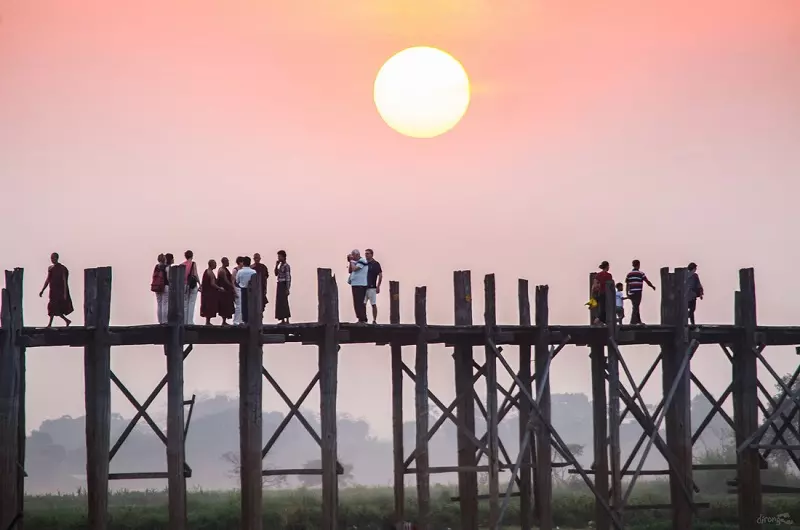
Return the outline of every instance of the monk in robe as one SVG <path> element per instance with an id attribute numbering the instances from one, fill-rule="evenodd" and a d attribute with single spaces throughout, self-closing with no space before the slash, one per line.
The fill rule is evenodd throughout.
<path id="1" fill-rule="evenodd" d="M 67 327 L 71 324 L 71 320 L 66 317 L 74 311 L 73 303 L 71 299 L 68 282 L 69 276 L 69 271 L 64 265 L 59 262 L 59 257 L 58 253 L 51 254 L 51 265 L 48 269 L 47 278 L 39 294 L 40 298 L 49 286 L 48 314 L 49 318 L 48 328 L 52 327 L 53 321 L 56 316 L 64 320 Z"/>
<path id="2" fill-rule="evenodd" d="M 267 295 L 267 279 L 269 276 L 268 267 L 261 262 L 261 257 L 259 253 L 255 253 L 253 257 L 254 264 L 252 267 L 261 280 L 262 292 L 262 315 L 268 302 Z"/>
<path id="3" fill-rule="evenodd" d="M 206 325 L 211 325 L 211 319 L 217 316 L 220 295 L 223 289 L 216 283 L 216 263 L 213 259 L 208 261 L 208 267 L 203 274 L 200 287 L 201 303 L 200 311 L 201 317 L 206 318 Z"/>
<path id="4" fill-rule="evenodd" d="M 226 256 L 221 259 L 222 265 L 217 272 L 217 283 L 222 289 L 219 296 L 219 300 L 218 311 L 219 315 L 222 319 L 222 326 L 228 325 L 227 320 L 233 317 L 235 313 L 235 301 L 236 297 L 232 274 L 229 269 L 229 260 Z"/>

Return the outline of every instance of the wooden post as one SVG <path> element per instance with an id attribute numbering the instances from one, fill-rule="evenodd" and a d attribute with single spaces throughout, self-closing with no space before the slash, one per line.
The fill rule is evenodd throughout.
<path id="1" fill-rule="evenodd" d="M 427 324 L 426 303 L 426 287 L 416 287 L 415 294 L 415 322 L 420 328 L 416 346 L 415 372 L 416 376 L 415 389 L 416 431 L 416 478 L 419 514 L 417 528 L 421 530 L 430 530 L 430 480 L 428 443 L 429 421 L 428 398 L 428 353 L 426 333 Z"/>
<path id="2" fill-rule="evenodd" d="M 2 290 L 2 327 L 4 331 L 3 341 L 0 347 L 0 528 L 7 529 L 21 528 L 21 515 L 20 508 L 23 503 L 24 491 L 20 487 L 23 464 L 19 462 L 21 452 L 19 436 L 21 413 L 24 404 L 22 400 L 22 374 L 21 351 L 15 340 L 23 326 L 22 315 L 22 299 L 23 269 L 18 268 L 13 271 L 5 271 L 6 288 Z"/>
<path id="3" fill-rule="evenodd" d="M 533 447 L 529 450 L 525 451 L 522 457 L 520 471 L 520 524 L 521 530 L 532 530 L 532 468 L 531 470 Z M 523 383 L 529 395 L 532 395 L 531 352 L 531 343 L 525 343 L 519 345 L 519 378 Z M 531 326 L 531 318 L 528 281 L 521 278 L 518 282 L 519 322 L 520 326 Z M 531 406 L 530 401 L 521 397 L 518 402 L 519 412 L 519 431 L 520 447 L 522 446 L 524 435 L 529 423 L 531 412 Z"/>
<path id="4" fill-rule="evenodd" d="M 544 421 L 551 422 L 551 392 L 547 367 L 549 355 L 549 335 L 548 331 L 549 317 L 548 297 L 549 289 L 548 285 L 538 285 L 535 292 L 535 319 L 539 334 L 535 347 L 535 371 L 537 375 L 536 385 L 537 395 L 542 395 L 538 405 Z M 537 465 L 535 475 L 536 479 L 537 495 L 536 499 L 539 517 L 539 530 L 553 530 L 552 491 L 552 452 L 550 435 L 545 424 L 541 422 L 536 422 L 536 459 Z"/>
<path id="5" fill-rule="evenodd" d="M 607 320 L 606 325 L 608 332 L 609 342 L 607 346 L 608 371 L 609 375 L 608 382 L 608 400 L 609 458 L 612 500 L 611 506 L 617 514 L 622 502 L 621 450 L 620 439 L 620 389 L 619 366 L 619 353 L 614 344 L 618 333 L 618 329 L 616 313 L 616 288 L 613 281 L 607 281 L 605 286 L 601 286 L 605 291 Z"/>
<path id="6" fill-rule="evenodd" d="M 759 428 L 758 401 L 758 381 L 755 333 L 757 318 L 754 272 L 752 268 L 739 270 L 740 291 L 736 293 L 736 306 L 735 324 L 744 328 L 744 338 L 733 346 L 733 402 L 736 445 L 740 446 L 747 438 Z M 758 449 L 749 447 L 737 453 L 737 489 L 740 526 L 742 530 L 760 529 L 759 517 L 762 513 L 762 499 L 759 454 Z"/>
<path id="7" fill-rule="evenodd" d="M 241 525 L 242 530 L 262 530 L 262 524 L 262 413 L 263 404 L 262 389 L 263 348 L 261 338 L 263 313 L 261 295 L 262 291 L 261 280 L 255 273 L 249 280 L 247 302 L 248 320 L 245 324 L 248 331 L 247 342 L 240 345 L 239 354 L 240 371 L 239 378 L 240 429 Z"/>
<path id="8" fill-rule="evenodd" d="M 391 352 L 392 401 L 393 442 L 394 504 L 396 525 L 405 521 L 404 509 L 405 505 L 404 453 L 403 434 L 403 395 L 402 346 L 395 341 L 390 344 Z M 400 324 L 399 281 L 389 281 L 390 301 L 390 324 Z"/>
<path id="9" fill-rule="evenodd" d="M 457 344 L 454 349 L 456 395 L 458 396 L 456 417 L 474 437 L 475 430 L 475 418 L 473 388 L 473 349 L 471 345 Z M 476 471 L 460 471 L 458 476 L 460 510 L 463 530 L 477 530 L 478 518 L 478 488 Z M 454 309 L 456 325 L 473 325 L 470 271 L 454 271 Z M 477 464 L 473 444 L 467 435 L 459 430 L 457 438 L 458 467 L 475 468 Z"/>
<path id="10" fill-rule="evenodd" d="M 318 286 L 319 306 L 318 310 L 319 322 L 325 324 L 323 340 L 319 345 L 320 403 L 322 482 L 322 530 L 336 530 L 338 526 L 338 493 L 337 454 L 337 418 L 338 348 L 337 333 L 339 324 L 337 284 L 329 269 L 318 269 Z"/>
<path id="11" fill-rule="evenodd" d="M 108 518 L 111 405 L 110 347 L 108 340 L 108 332 L 110 317 L 112 273 L 110 267 L 86 269 L 84 275 L 84 320 L 86 326 L 95 328 L 92 337 L 84 350 L 85 407 L 86 413 L 85 429 L 86 437 L 86 465 L 88 508 L 88 529 L 93 530 L 105 530 L 108 526 Z"/>
<path id="12" fill-rule="evenodd" d="M 486 368 L 485 374 L 487 395 L 486 402 L 486 409 L 489 470 L 488 474 L 489 486 L 489 522 L 490 528 L 495 528 L 499 523 L 499 442 L 498 419 L 497 384 L 497 362 L 495 348 L 487 344 L 485 348 Z M 487 340 L 493 336 L 497 325 L 496 306 L 496 287 L 494 274 L 486 274 L 484 281 L 485 300 L 484 309 L 484 319 L 486 330 Z"/>
<path id="13" fill-rule="evenodd" d="M 167 458 L 168 480 L 168 510 L 171 529 L 184 530 L 188 529 L 185 469 L 184 417 L 183 337 L 185 318 L 184 294 L 186 286 L 184 264 L 169 268 L 169 278 L 170 286 L 168 304 L 168 314 L 169 334 L 168 341 L 164 346 L 167 370 Z"/>
<path id="14" fill-rule="evenodd" d="M 668 451 L 673 455 L 676 469 L 669 475 L 672 510 L 673 528 L 679 530 L 693 527 L 693 503 L 686 497 L 686 491 L 692 492 L 692 442 L 690 378 L 690 365 L 678 376 L 682 355 L 689 346 L 687 321 L 688 317 L 688 305 L 686 285 L 687 277 L 686 269 L 678 267 L 673 274 L 665 267 L 661 270 L 662 290 L 662 324 L 676 327 L 672 342 L 662 346 L 662 389 L 665 398 L 676 377 L 680 379 L 672 401 L 665 412 L 666 439 Z"/>
<path id="15" fill-rule="evenodd" d="M 590 347 L 592 378 L 593 437 L 594 453 L 594 483 L 596 490 L 605 496 L 609 490 L 609 467 L 607 447 L 607 412 L 605 367 L 606 361 L 604 353 L 604 345 L 600 343 L 592 343 Z M 596 499 L 595 504 L 595 518 L 597 530 L 609 530 L 611 526 L 611 521 L 601 502 Z M 597 313 L 596 309 L 589 311 L 589 320 L 592 324 Z M 596 273 L 591 273 L 589 277 L 590 295 L 591 297 L 591 289 Z"/>

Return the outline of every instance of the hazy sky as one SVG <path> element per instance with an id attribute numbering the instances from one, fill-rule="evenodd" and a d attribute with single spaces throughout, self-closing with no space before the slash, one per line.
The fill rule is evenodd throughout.
<path id="1" fill-rule="evenodd" d="M 352 248 L 373 247 L 388 280 L 400 280 L 404 321 L 411 321 L 413 286 L 428 285 L 430 321 L 452 323 L 452 270 L 472 269 L 476 320 L 481 321 L 483 274 L 497 273 L 500 322 L 517 323 L 516 278 L 550 284 L 552 322 L 584 324 L 587 275 L 604 258 L 617 276 L 624 274 L 633 257 L 656 279 L 659 267 L 698 262 L 707 295 L 697 311 L 702 322 L 731 323 L 738 267 L 755 266 L 761 324 L 798 324 L 795 286 L 800 154 L 800 7 L 795 0 L 755 0 L 568 2 L 548 0 L 380 0 L 268 2 L 264 0 L 147 0 L 126 3 L 103 0 L 0 0 L 0 177 L 3 181 L 0 242 L 0 266 L 26 268 L 26 324 L 44 325 L 47 302 L 36 298 L 52 251 L 58 251 L 71 271 L 77 323 L 82 321 L 83 268 L 114 266 L 112 324 L 142 324 L 156 321 L 149 279 L 156 254 L 192 249 L 199 260 L 261 252 L 270 264 L 277 249 L 286 248 L 294 275 L 291 303 L 295 322 L 316 318 L 316 267 L 344 270 L 344 255 Z M 383 124 L 372 102 L 372 84 L 379 67 L 394 53 L 413 45 L 436 45 L 461 60 L 473 83 L 473 99 L 464 120 L 451 132 L 430 141 L 402 137 Z M 28 352 L 28 428 L 48 417 L 83 414 L 82 349 L 41 349 Z M 368 418 L 381 437 L 390 429 L 389 347 L 347 346 L 341 352 L 339 411 Z M 186 394 L 236 391 L 237 347 L 198 347 L 186 364 Z M 142 401 L 164 373 L 164 356 L 157 348 L 117 348 L 111 366 Z M 295 398 L 314 374 L 316 349 L 297 346 L 266 347 L 265 361 Z M 588 349 L 571 347 L 553 365 L 553 391 L 588 391 Z M 716 347 L 701 347 L 693 367 L 716 395 L 726 387 L 730 368 Z M 444 399 L 453 395 L 452 364 L 444 348 L 432 348 L 431 387 Z M 628 347 L 626 358 L 637 376 L 647 370 L 656 350 Z M 797 366 L 792 349 L 767 351 L 782 372 Z M 644 321 L 657 320 L 658 294 L 645 294 Z M 353 319 L 344 277 L 340 276 L 342 318 Z M 286 410 L 273 392 L 265 392 L 265 409 Z M 130 416 L 132 408 L 115 392 L 113 409 Z M 407 419 L 413 418 L 411 383 L 407 383 Z M 381 294 L 381 320 L 388 317 L 388 297 Z M 654 401 L 661 391 L 657 380 L 645 397 Z"/>

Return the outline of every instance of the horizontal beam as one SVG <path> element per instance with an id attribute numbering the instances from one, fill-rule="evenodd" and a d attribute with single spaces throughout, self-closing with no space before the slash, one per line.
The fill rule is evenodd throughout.
<path id="1" fill-rule="evenodd" d="M 415 345 L 421 330 L 416 324 L 381 324 L 373 325 L 341 323 L 338 337 L 341 344 L 386 344 L 393 342 L 402 345 Z M 74 326 L 67 328 L 43 328 L 25 327 L 17 340 L 19 346 L 30 348 L 50 346 L 66 346 L 81 347 L 91 340 L 94 329 L 90 327 Z M 263 326 L 261 338 L 264 344 L 276 344 L 288 342 L 315 344 L 322 340 L 323 326 L 317 323 L 271 324 Z M 163 344 L 168 338 L 169 326 L 156 324 L 139 326 L 110 326 L 108 340 L 112 346 Z M 485 340 L 485 326 L 464 326 L 430 325 L 423 332 L 429 344 L 483 345 Z M 185 342 L 189 344 L 240 344 L 247 341 L 247 329 L 239 326 L 185 326 Z M 608 330 L 594 326 L 555 326 L 548 327 L 547 342 L 552 345 L 565 343 L 574 345 L 606 344 Z M 674 333 L 670 326 L 624 326 L 620 326 L 619 344 L 662 344 L 672 339 Z M 738 340 L 744 332 L 742 327 L 730 326 L 700 326 L 689 331 L 690 337 L 702 344 L 732 343 Z M 800 327 L 761 326 L 757 328 L 756 335 L 762 345 L 800 345 Z M 537 340 L 541 330 L 535 326 L 498 326 L 496 343 L 511 345 L 528 344 Z"/>
<path id="2" fill-rule="evenodd" d="M 109 480 L 135 480 L 168 479 L 169 475 L 167 472 L 131 472 L 129 473 L 109 473 Z M 191 478 L 192 475 L 190 470 L 186 468 L 184 474 L 187 478 Z"/>
<path id="3" fill-rule="evenodd" d="M 691 467 L 693 471 L 708 471 L 735 470 L 738 464 L 732 463 L 730 464 L 695 464 Z M 640 475 L 655 476 L 664 475 L 668 475 L 672 472 L 667 469 L 662 469 L 658 470 L 642 470 Z M 761 469 L 769 469 L 766 461 L 762 460 L 760 466 Z M 624 475 L 634 475 L 636 472 L 628 470 L 622 473 Z M 578 474 L 577 470 L 572 469 L 568 470 L 568 474 Z M 586 474 L 594 474 L 594 470 L 587 470 Z"/>
<path id="4" fill-rule="evenodd" d="M 638 510 L 669 510 L 675 507 L 671 504 L 635 504 L 631 505 L 625 505 L 625 511 Z M 711 507 L 710 503 L 706 502 L 702 502 L 698 503 L 693 503 L 694 508 L 701 508 L 706 509 Z"/>
<path id="5" fill-rule="evenodd" d="M 297 476 L 322 475 L 322 469 L 294 468 L 296 469 L 274 469 L 262 470 L 262 476 Z M 340 467 L 336 469 L 338 475 L 344 475 L 344 469 Z"/>

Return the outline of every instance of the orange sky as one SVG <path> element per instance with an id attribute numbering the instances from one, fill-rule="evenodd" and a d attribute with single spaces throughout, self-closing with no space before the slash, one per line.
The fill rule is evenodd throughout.
<path id="1" fill-rule="evenodd" d="M 156 319 L 148 284 L 155 254 L 192 248 L 199 260 L 286 249 L 295 274 L 291 305 L 298 321 L 316 317 L 315 267 L 327 266 L 340 273 L 346 251 L 373 246 L 389 278 L 401 281 L 404 319 L 411 320 L 413 286 L 428 284 L 431 321 L 452 322 L 452 269 L 473 269 L 477 319 L 481 319 L 482 274 L 498 273 L 500 321 L 516 323 L 516 278 L 551 285 L 551 319 L 563 323 L 585 323 L 586 276 L 602 258 L 620 275 L 635 256 L 654 278 L 660 266 L 698 261 L 708 296 L 698 311 L 702 321 L 730 322 L 738 267 L 756 266 L 761 323 L 797 323 L 797 293 L 791 282 L 800 253 L 795 242 L 800 166 L 800 10 L 795 0 L 632 1 L 592 2 L 453 0 L 375 1 L 151 0 L 129 3 L 94 0 L 0 0 L 0 177 L 4 180 L 0 265 L 26 267 L 26 322 L 36 326 L 46 322 L 45 303 L 36 298 L 51 251 L 58 251 L 72 271 L 75 306 L 82 305 L 82 268 L 103 265 L 115 267 L 113 324 L 147 323 Z M 436 45 L 460 59 L 472 79 L 474 94 L 466 117 L 453 131 L 430 141 L 402 137 L 383 124 L 372 103 L 372 81 L 381 64 L 398 50 L 415 45 Z M 29 428 L 47 417 L 82 414 L 82 351 L 54 348 L 29 354 Z M 342 356 L 339 410 L 368 418 L 381 436 L 389 431 L 388 348 L 345 347 Z M 235 347 L 202 347 L 187 360 L 187 392 L 234 391 L 237 379 Z M 113 358 L 114 370 L 141 396 L 162 376 L 163 355 L 152 348 L 120 348 Z M 287 346 L 267 349 L 266 360 L 294 397 L 313 375 L 314 350 Z M 589 380 L 587 349 L 572 348 L 553 367 L 554 391 L 586 391 Z M 723 391 L 728 367 L 710 346 L 695 357 L 713 392 Z M 452 367 L 443 350 L 433 349 L 431 382 L 443 399 L 452 394 Z M 627 348 L 633 371 L 641 375 L 655 354 L 646 348 Z M 795 355 L 777 350 L 771 355 L 783 371 L 797 364 Z M 656 320 L 658 295 L 645 300 L 644 319 Z M 115 394 L 114 409 L 129 415 L 132 408 Z M 266 393 L 265 407 L 283 410 L 272 393 Z M 343 278 L 342 315 L 351 319 Z M 52 392 L 57 378 L 65 378 L 63 396 Z M 655 384 L 646 397 L 653 400 L 661 390 Z"/>

